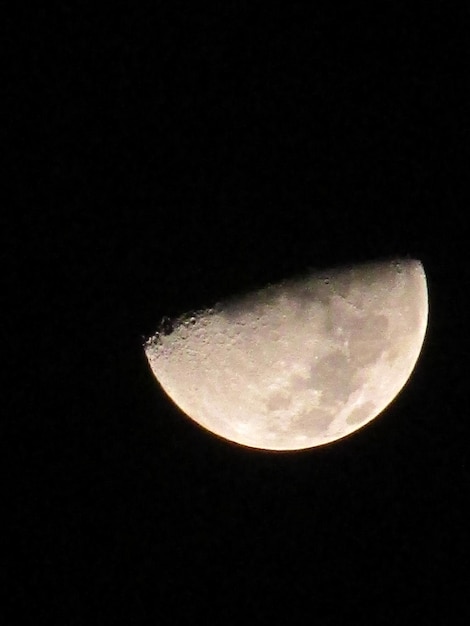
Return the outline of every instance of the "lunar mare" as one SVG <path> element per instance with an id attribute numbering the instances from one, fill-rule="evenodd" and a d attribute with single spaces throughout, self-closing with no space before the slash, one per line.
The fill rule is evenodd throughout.
<path id="1" fill-rule="evenodd" d="M 313 271 L 302 277 L 272 285 L 242 297 L 232 299 L 189 317 L 182 316 L 173 325 L 172 333 L 158 334 L 148 340 L 144 347 L 152 371 L 166 393 L 190 417 L 205 428 L 226 439 L 251 447 L 275 450 L 303 449 L 325 444 L 346 436 L 370 422 L 395 398 L 407 381 L 420 354 L 427 326 L 428 302 L 425 273 L 420 262 L 412 259 L 365 264 L 319 272 Z"/>

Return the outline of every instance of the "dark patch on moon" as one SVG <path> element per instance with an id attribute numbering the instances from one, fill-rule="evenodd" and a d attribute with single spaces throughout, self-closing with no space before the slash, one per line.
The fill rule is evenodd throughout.
<path id="1" fill-rule="evenodd" d="M 288 394 L 280 392 L 275 392 L 270 395 L 266 403 L 266 408 L 270 411 L 274 411 L 279 410 L 286 409 L 290 406 L 291 402 L 291 398 Z"/>
<path id="2" fill-rule="evenodd" d="M 327 355 L 311 366 L 310 377 L 310 387 L 317 388 L 322 391 L 322 402 L 330 405 L 345 402 L 351 393 L 357 389 L 360 385 L 361 381 L 356 363 L 341 352 L 337 351 Z"/>
<path id="3" fill-rule="evenodd" d="M 368 401 L 353 410 L 347 418 L 346 421 L 349 424 L 358 424 L 362 422 L 370 416 L 375 408 L 375 404 L 369 401 Z"/>
<path id="4" fill-rule="evenodd" d="M 296 433 L 300 433 L 309 436 L 325 433 L 328 427 L 335 417 L 335 414 L 320 408 L 312 408 L 312 409 L 298 417 L 293 425 Z"/>
<path id="5" fill-rule="evenodd" d="M 353 329 L 350 335 L 348 345 L 351 357 L 355 364 L 363 366 L 371 364 L 379 359 L 384 349 L 384 336 L 387 332 L 389 325 L 389 321 L 385 315 L 370 315 L 366 317 L 358 317 L 355 321 Z"/>
<path id="6" fill-rule="evenodd" d="M 303 391 L 312 387 L 310 378 L 305 378 L 297 374 L 291 374 L 289 378 L 289 385 L 292 391 Z"/>

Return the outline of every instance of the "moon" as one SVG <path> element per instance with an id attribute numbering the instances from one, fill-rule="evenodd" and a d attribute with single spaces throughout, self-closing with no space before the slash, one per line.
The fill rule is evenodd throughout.
<path id="1" fill-rule="evenodd" d="M 270 450 L 297 450 L 323 445 L 344 437 L 363 427 L 382 412 L 402 389 L 414 369 L 424 341 L 428 315 L 428 299 L 425 272 L 420 261 L 407 259 L 374 262 L 322 271 L 313 270 L 303 275 L 218 304 L 212 308 L 183 316 L 146 341 L 144 348 L 151 369 L 165 392 L 184 413 L 206 429 L 223 438 L 248 447 Z"/>

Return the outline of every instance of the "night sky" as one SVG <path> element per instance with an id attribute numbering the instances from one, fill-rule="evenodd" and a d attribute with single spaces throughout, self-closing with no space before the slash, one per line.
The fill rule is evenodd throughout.
<path id="1" fill-rule="evenodd" d="M 6 20 L 7 74 L 2 95 L 10 108 L 4 122 L 6 214 L 1 218 L 6 244 L 2 250 L 7 292 L 2 338 L 12 384 L 5 384 L 8 555 L 3 568 L 8 597 L 3 624 L 29 623 L 66 626 L 98 624 L 263 624 L 446 624 L 469 623 L 469 483 L 466 294 L 470 277 L 467 218 L 469 194 L 468 11 L 453 12 L 440 1 L 409 9 L 406 2 L 377 3 L 375 11 L 291 3 L 283 7 L 229 1 L 201 6 L 175 1 L 86 8 L 56 1 L 30 11 L 21 7 Z M 267 453 L 229 443 L 199 428 L 173 405 L 151 374 L 141 345 L 165 316 L 175 316 L 307 269 L 399 256 L 421 259 L 428 278 L 430 319 L 422 354 L 409 384 L 381 416 L 351 436 L 330 445 L 294 453 Z"/>

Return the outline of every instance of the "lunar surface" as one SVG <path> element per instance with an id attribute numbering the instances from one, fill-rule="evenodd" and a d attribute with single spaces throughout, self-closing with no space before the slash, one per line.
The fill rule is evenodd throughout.
<path id="1" fill-rule="evenodd" d="M 382 412 L 401 390 L 413 371 L 423 344 L 427 323 L 428 303 L 425 273 L 420 262 L 412 259 L 362 264 L 357 266 L 310 273 L 219 304 L 210 309 L 179 318 L 147 341 L 144 347 L 152 371 L 166 393 L 187 415 L 208 430 L 226 439 L 250 447 L 274 450 L 296 450 L 322 445 L 346 436 L 362 427 Z"/>

